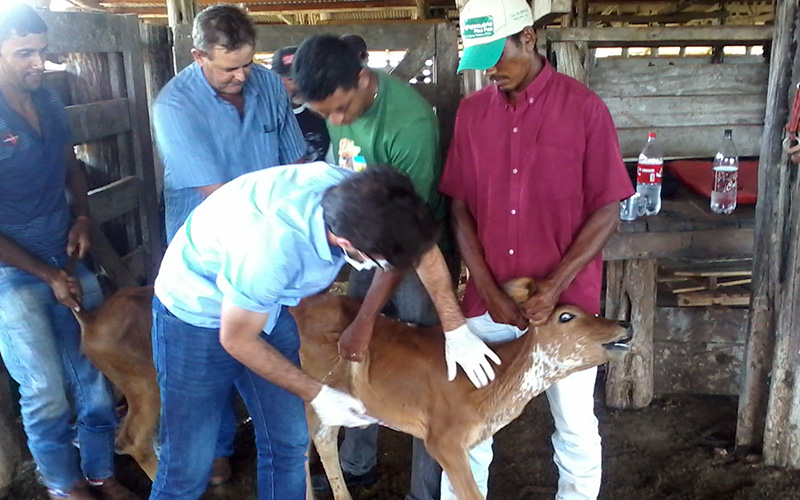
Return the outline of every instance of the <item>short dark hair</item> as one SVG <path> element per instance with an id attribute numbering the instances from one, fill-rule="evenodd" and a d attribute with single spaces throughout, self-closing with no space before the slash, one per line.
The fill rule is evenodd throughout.
<path id="1" fill-rule="evenodd" d="M 339 184 L 328 189 L 322 197 L 323 218 L 327 227 L 333 234 L 348 239 L 354 247 L 371 256 L 381 256 L 397 269 L 404 270 L 414 267 L 424 253 L 434 245 L 439 235 L 439 229 L 431 211 L 425 202 L 415 191 L 409 178 L 395 169 L 384 165 L 374 165 L 357 174 L 351 176 Z"/>
<path id="2" fill-rule="evenodd" d="M 252 21 L 243 10 L 235 6 L 222 4 L 211 6 L 203 10 L 195 17 L 192 34 L 194 48 L 207 53 L 216 45 L 223 47 L 227 51 L 237 50 L 246 45 L 255 47 L 256 34 L 254 26 Z"/>
<path id="3" fill-rule="evenodd" d="M 8 7 L 0 9 L 0 44 L 13 36 L 23 37 L 32 34 L 40 34 L 48 32 L 47 26 L 37 12 L 30 6 L 24 3 L 15 3 Z"/>
<path id="4" fill-rule="evenodd" d="M 340 39 L 348 45 L 356 54 L 362 61 L 368 57 L 368 51 L 366 43 L 364 39 L 360 36 L 356 34 L 347 34 L 341 36 Z"/>
<path id="5" fill-rule="evenodd" d="M 507 39 L 510 39 L 517 47 L 521 47 L 522 43 L 521 36 L 524 30 L 524 29 L 516 33 L 508 36 Z M 533 27 L 530 28 L 533 29 Z"/>
<path id="6" fill-rule="evenodd" d="M 308 101 L 322 101 L 335 93 L 337 89 L 349 90 L 356 87 L 362 66 L 360 61 L 353 50 L 344 42 L 334 35 L 319 35 L 310 37 L 303 41 L 295 54 L 292 67 L 292 76 L 299 92 Z"/>

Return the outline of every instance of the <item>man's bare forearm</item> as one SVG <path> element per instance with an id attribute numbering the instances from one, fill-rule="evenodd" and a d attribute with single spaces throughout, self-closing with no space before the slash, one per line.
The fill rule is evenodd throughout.
<path id="1" fill-rule="evenodd" d="M 437 246 L 433 247 L 423 255 L 416 269 L 420 279 L 431 297 L 440 319 L 444 331 L 451 331 L 466 323 L 462 314 L 453 289 L 452 280 L 447 265 L 441 252 Z"/>
<path id="2" fill-rule="evenodd" d="M 8 237 L 0 234 L 0 261 L 19 269 L 27 272 L 37 277 L 49 285 L 56 270 L 56 269 L 30 253 Z"/>

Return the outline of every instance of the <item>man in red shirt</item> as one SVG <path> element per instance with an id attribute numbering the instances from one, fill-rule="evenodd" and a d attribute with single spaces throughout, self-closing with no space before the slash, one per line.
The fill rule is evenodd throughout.
<path id="1" fill-rule="evenodd" d="M 471 274 L 462 307 L 472 330 L 487 341 L 506 341 L 523 334 L 529 323 L 540 324 L 548 318 L 557 303 L 572 303 L 593 314 L 599 314 L 602 273 L 602 249 L 619 224 L 619 201 L 634 193 L 623 163 L 612 117 L 598 96 L 577 81 L 557 72 L 535 51 L 536 39 L 530 7 L 525 0 L 471 0 L 461 12 L 460 25 L 465 49 L 459 68 L 481 70 L 495 83 L 462 100 L 457 115 L 453 138 L 439 190 L 452 198 L 451 215 L 459 250 Z M 597 499 L 601 477 L 601 449 L 593 397 L 596 368 L 571 375 L 546 391 L 556 426 L 552 439 L 559 476 L 557 500 Z M 538 291 L 522 308 L 516 306 L 499 287 L 504 281 L 525 275 L 537 279 Z M 470 450 L 471 467 L 482 491 L 485 495 L 492 453 L 490 439 Z M 456 498 L 445 476 L 442 486 L 442 500 Z"/>

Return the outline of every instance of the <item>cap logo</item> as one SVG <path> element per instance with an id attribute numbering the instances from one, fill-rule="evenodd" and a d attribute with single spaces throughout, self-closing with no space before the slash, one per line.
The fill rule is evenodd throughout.
<path id="1" fill-rule="evenodd" d="M 462 37 L 465 39 L 474 39 L 490 37 L 495 34 L 495 29 L 492 16 L 483 16 L 465 20 L 462 32 Z"/>
<path id="2" fill-rule="evenodd" d="M 281 62 L 286 66 L 291 66 L 292 62 L 293 62 L 294 54 L 286 54 L 281 57 Z"/>

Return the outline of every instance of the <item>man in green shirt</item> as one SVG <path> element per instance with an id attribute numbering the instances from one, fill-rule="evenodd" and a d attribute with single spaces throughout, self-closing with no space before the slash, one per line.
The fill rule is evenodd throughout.
<path id="1" fill-rule="evenodd" d="M 348 45 L 335 36 L 315 36 L 305 40 L 298 49 L 293 62 L 294 80 L 300 94 L 314 110 L 326 117 L 334 155 L 340 166 L 357 169 L 374 164 L 392 165 L 410 178 L 418 194 L 428 203 L 445 235 L 439 244 L 445 256 L 453 256 L 452 246 L 446 234 L 447 203 L 437 189 L 441 171 L 438 121 L 430 105 L 406 83 L 386 74 L 364 67 Z M 399 320 L 424 326 L 433 326 L 440 322 L 425 288 L 413 273 L 406 276 L 392 272 L 369 272 L 352 270 L 347 294 L 364 301 L 359 316 L 342 335 L 339 344 L 340 354 L 347 359 L 361 360 L 372 334 L 370 319 L 382 312 Z M 340 453 L 345 478 L 349 485 L 368 484 L 375 480 L 374 470 L 377 460 L 377 425 L 364 429 L 347 429 Z M 413 448 L 411 488 L 407 500 L 438 500 L 441 469 L 427 453 L 422 442 L 415 438 Z M 311 479 L 315 489 L 323 491 L 329 487 L 323 476 Z"/>

